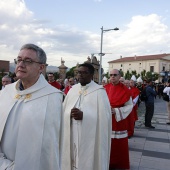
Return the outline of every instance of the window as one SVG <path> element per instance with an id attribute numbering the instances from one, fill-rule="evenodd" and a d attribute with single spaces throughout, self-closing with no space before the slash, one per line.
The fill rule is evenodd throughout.
<path id="1" fill-rule="evenodd" d="M 150 72 L 154 72 L 154 66 L 150 66 Z"/>
<path id="2" fill-rule="evenodd" d="M 121 68 L 123 65 L 124 64 L 121 64 Z"/>
<path id="3" fill-rule="evenodd" d="M 165 67 L 164 65 L 162 71 L 165 71 Z"/>

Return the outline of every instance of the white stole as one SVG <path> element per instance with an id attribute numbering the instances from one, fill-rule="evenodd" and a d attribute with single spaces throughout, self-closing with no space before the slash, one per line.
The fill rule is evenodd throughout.
<path id="1" fill-rule="evenodd" d="M 71 124 L 71 161 L 72 161 L 71 165 L 72 165 L 71 169 L 74 170 L 78 170 L 79 154 L 79 149 L 81 137 L 81 133 L 82 121 L 80 120 L 76 120 L 73 118 L 72 117 Z M 79 92 L 80 94 L 79 98 L 75 105 L 75 108 L 79 108 L 77 109 L 81 110 L 81 106 L 83 102 L 84 98 L 84 95 L 87 93 L 86 90 L 88 87 L 86 86 L 81 86 L 81 91 Z"/>

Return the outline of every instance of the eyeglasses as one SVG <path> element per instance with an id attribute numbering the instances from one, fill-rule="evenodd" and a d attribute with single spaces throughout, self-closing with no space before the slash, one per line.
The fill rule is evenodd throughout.
<path id="1" fill-rule="evenodd" d="M 85 75 L 89 73 L 90 72 L 84 71 L 78 71 L 77 74 Z"/>
<path id="2" fill-rule="evenodd" d="M 30 59 L 22 59 L 24 60 L 20 59 L 14 59 L 15 64 L 21 64 L 19 63 L 23 62 L 23 64 L 27 66 L 33 64 L 31 63 L 35 63 L 42 64 L 42 63 L 34 61 Z"/>
<path id="3" fill-rule="evenodd" d="M 110 74 L 110 77 L 113 76 L 115 77 L 119 75 L 120 74 Z"/>
<path id="4" fill-rule="evenodd" d="M 2 83 L 7 83 L 12 81 L 2 81 Z"/>

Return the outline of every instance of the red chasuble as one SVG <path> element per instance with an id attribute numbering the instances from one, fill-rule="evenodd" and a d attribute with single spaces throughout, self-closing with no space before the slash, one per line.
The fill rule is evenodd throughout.
<path id="1" fill-rule="evenodd" d="M 127 119 L 127 123 L 128 137 L 129 137 L 133 136 L 134 132 L 134 126 L 135 118 L 134 114 L 135 116 L 134 110 L 134 106 L 131 112 L 128 116 Z M 131 98 L 132 96 L 132 92 L 130 88 L 129 90 L 131 94 Z"/>
<path id="2" fill-rule="evenodd" d="M 130 94 L 129 90 L 126 86 L 121 83 L 120 83 L 116 85 L 114 85 L 110 83 L 111 84 L 107 84 L 105 87 L 110 103 L 111 107 L 114 108 L 118 108 L 123 107 L 125 103 L 129 100 L 131 95 Z M 116 122 L 115 115 L 113 115 L 112 118 L 112 130 L 115 131 L 127 130 L 127 126 L 126 119 L 122 120 L 123 121 Z"/>
<path id="3" fill-rule="evenodd" d="M 71 86 L 67 86 L 64 91 L 64 92 L 67 96 L 68 91 L 73 87 Z"/>
<path id="4" fill-rule="evenodd" d="M 109 164 L 110 169 L 114 168 L 119 169 L 129 169 L 130 167 L 129 158 L 128 139 L 126 136 L 125 138 L 115 139 L 117 138 L 112 138 L 111 146 L 110 165 Z M 112 85 L 111 83 L 105 86 L 106 92 L 107 92 L 111 107 L 114 108 L 118 108 L 123 107 L 126 102 L 129 101 L 131 95 L 129 90 L 126 86 L 121 83 L 120 83 L 116 85 Z M 117 122 L 115 118 L 115 115 L 112 115 L 112 131 L 122 131 L 127 130 L 127 121 L 126 119 L 120 120 L 122 121 Z"/>
<path id="5" fill-rule="evenodd" d="M 58 89 L 61 89 L 61 85 L 57 82 L 56 81 L 52 82 L 47 82 L 50 84 L 54 87 Z"/>
<path id="6" fill-rule="evenodd" d="M 138 88 L 136 87 L 131 87 L 130 91 L 131 91 L 132 96 L 132 100 L 136 98 L 138 95 L 139 97 L 140 92 Z M 137 110 L 138 108 L 137 102 L 136 104 L 133 108 L 134 114 L 134 121 L 138 120 Z"/>

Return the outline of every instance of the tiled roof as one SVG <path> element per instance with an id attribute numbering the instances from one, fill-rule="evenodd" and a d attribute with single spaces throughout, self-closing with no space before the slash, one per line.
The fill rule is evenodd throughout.
<path id="1" fill-rule="evenodd" d="M 110 61 L 107 63 L 111 63 L 124 62 L 136 61 L 151 60 L 164 59 L 164 57 L 169 56 L 170 56 L 170 54 L 169 54 L 163 53 L 165 54 L 158 54 L 152 55 L 140 56 L 126 57 L 123 58 L 122 56 L 122 58 Z"/>

